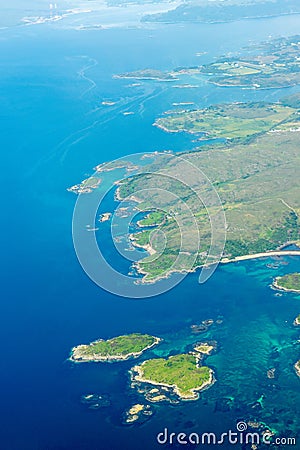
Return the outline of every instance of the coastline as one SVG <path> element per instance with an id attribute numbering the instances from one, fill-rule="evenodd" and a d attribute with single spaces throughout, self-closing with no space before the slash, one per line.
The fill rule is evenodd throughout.
<path id="1" fill-rule="evenodd" d="M 165 132 L 170 134 L 181 133 L 185 133 L 196 136 L 201 134 L 204 135 L 202 139 L 201 140 L 207 140 L 220 139 L 217 137 L 210 137 L 208 136 L 208 132 L 198 131 L 194 131 L 188 130 L 184 128 L 180 129 L 174 129 L 168 128 L 156 122 L 155 121 L 152 125 L 157 128 Z"/>
<path id="2" fill-rule="evenodd" d="M 300 250 L 281 251 L 273 251 L 261 253 L 244 255 L 236 257 L 232 259 L 226 258 L 221 259 L 217 264 L 225 264 L 234 263 L 242 261 L 278 256 L 300 256 Z M 162 279 L 168 278 L 173 273 L 194 273 L 198 269 L 209 266 L 215 264 L 215 262 L 210 263 L 198 265 L 190 269 L 184 269 L 180 271 L 176 270 L 171 270 L 163 275 L 153 279 L 149 280 L 142 279 L 141 282 L 144 283 L 154 283 Z M 140 274 L 148 275 L 141 267 L 140 269 L 139 262 L 135 263 L 135 267 Z M 137 246 L 143 248 L 148 251 L 148 246 L 151 250 L 150 256 L 157 252 L 149 245 L 141 246 L 139 245 Z M 300 293 L 300 291 L 289 290 L 284 288 L 279 288 L 274 285 L 275 288 L 278 289 L 298 293 Z M 132 245 L 135 245 L 134 241 Z"/>
<path id="3" fill-rule="evenodd" d="M 238 256 L 233 258 L 225 257 L 216 262 L 206 263 L 200 264 L 188 269 L 176 270 L 170 269 L 172 270 L 167 271 L 162 275 L 149 280 L 147 277 L 148 273 L 140 267 L 140 261 L 135 262 L 134 266 L 139 274 L 146 275 L 138 283 L 147 283 L 151 284 L 163 279 L 167 278 L 174 273 L 194 273 L 198 269 L 216 264 L 225 264 L 256 259 L 273 257 L 292 256 L 300 256 L 300 250 L 280 250 L 286 243 L 277 250 L 274 250 L 263 252 Z M 149 244 L 141 245 L 136 243 L 134 239 L 134 233 L 131 233 L 129 238 L 133 246 L 144 249 L 152 256 L 158 252 Z M 115 192 L 115 201 L 123 201 L 124 199 L 120 193 L 120 186 L 118 186 Z M 127 200 L 137 203 L 137 210 L 138 208 L 138 204 L 143 201 L 132 194 Z M 300 291 L 291 290 L 290 292 L 300 293 Z M 161 127 L 154 123 L 153 126 Z M 280 288 L 275 285 L 276 290 Z M 292 244 L 294 242 L 288 242 L 288 244 Z M 285 290 L 288 291 L 287 289 L 280 289 Z"/>
<path id="4" fill-rule="evenodd" d="M 156 250 L 149 244 L 142 245 L 138 244 L 134 241 L 134 235 L 133 233 L 129 235 L 129 239 L 134 247 L 139 248 L 146 250 L 149 254 L 151 256 L 155 254 L 156 252 Z"/>
<path id="5" fill-rule="evenodd" d="M 125 361 L 131 359 L 135 359 L 142 355 L 144 352 L 150 349 L 159 344 L 163 339 L 158 337 L 153 336 L 154 342 L 143 349 L 139 352 L 132 352 L 125 355 L 98 355 L 94 354 L 90 355 L 81 355 L 80 353 L 81 349 L 85 348 L 90 345 L 103 341 L 102 338 L 87 345 L 83 344 L 76 346 L 71 349 L 70 357 L 68 359 L 72 362 L 76 363 L 93 362 L 118 362 Z"/>
<path id="6" fill-rule="evenodd" d="M 260 253 L 244 255 L 236 257 L 232 259 L 227 258 L 223 258 L 220 262 L 223 264 L 234 262 L 242 261 L 244 260 L 257 259 L 265 257 L 280 256 L 300 256 L 300 250 L 277 250 L 273 251 L 265 252 Z"/>
<path id="7" fill-rule="evenodd" d="M 253 85 L 233 84 L 229 84 L 218 82 L 212 80 L 208 80 L 208 82 L 220 87 L 236 87 L 249 90 L 251 89 L 260 90 L 265 90 L 282 89 L 286 89 L 297 85 L 296 83 L 280 86 L 281 87 L 275 86 L 260 86 L 262 85 L 257 86 Z"/>
<path id="8" fill-rule="evenodd" d="M 244 16 L 242 17 L 223 20 L 185 20 L 158 20 L 156 21 L 145 18 L 142 22 L 151 23 L 168 24 L 172 25 L 181 24 L 223 24 L 230 23 L 238 21 L 258 20 L 265 19 L 287 16 L 299 15 L 300 12 L 283 12 L 276 14 L 269 14 L 257 16 Z"/>
<path id="9" fill-rule="evenodd" d="M 118 79 L 129 79 L 145 81 L 150 80 L 162 82 L 172 82 L 177 81 L 180 79 L 178 78 L 163 78 L 152 76 L 141 76 L 125 75 L 119 74 L 121 75 L 115 74 L 117 75 L 113 75 L 113 78 Z"/>

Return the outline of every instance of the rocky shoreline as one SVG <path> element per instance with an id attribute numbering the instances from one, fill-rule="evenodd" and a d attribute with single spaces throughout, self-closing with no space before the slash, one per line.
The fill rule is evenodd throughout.
<path id="1" fill-rule="evenodd" d="M 292 289 L 287 288 L 278 284 L 279 278 L 281 278 L 282 277 L 277 277 L 273 282 L 272 287 L 278 290 L 280 290 L 286 292 L 296 293 L 300 294 L 300 290 Z M 300 325 L 300 322 L 296 324 L 299 325 Z M 300 253 L 300 252 L 296 252 L 299 253 Z"/>
<path id="2" fill-rule="evenodd" d="M 177 395 L 179 399 L 183 401 L 198 400 L 199 398 L 199 393 L 213 385 L 215 381 L 214 374 L 212 369 L 210 369 L 210 377 L 208 381 L 203 383 L 202 385 L 191 390 L 192 394 L 188 395 L 184 395 L 179 389 L 176 384 L 172 385 L 165 383 L 156 382 L 150 379 L 145 379 L 143 376 L 143 372 L 142 368 L 143 364 L 147 362 L 147 361 L 138 366 L 133 367 L 130 372 L 132 382 L 139 382 L 145 384 L 150 384 L 156 386 L 164 387 L 169 388 Z"/>

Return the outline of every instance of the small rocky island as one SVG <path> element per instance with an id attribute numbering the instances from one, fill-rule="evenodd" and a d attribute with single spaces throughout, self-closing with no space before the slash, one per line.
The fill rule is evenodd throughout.
<path id="1" fill-rule="evenodd" d="M 197 344 L 194 347 L 195 352 L 197 352 L 203 355 L 210 355 L 216 347 L 216 343 L 214 342 L 201 342 Z"/>
<path id="2" fill-rule="evenodd" d="M 295 292 L 300 293 L 300 273 L 293 273 L 278 277 L 274 280 L 273 285 L 276 289 L 278 289 L 290 292 Z"/>
<path id="3" fill-rule="evenodd" d="M 210 326 L 211 327 L 214 323 L 214 320 L 212 319 L 206 319 L 208 320 L 204 320 L 199 324 L 194 324 L 190 326 L 192 333 L 197 334 L 206 332 Z"/>
<path id="4" fill-rule="evenodd" d="M 199 397 L 199 392 L 213 384 L 214 380 L 212 368 L 200 365 L 201 358 L 195 353 L 172 355 L 168 359 L 161 358 L 146 360 L 140 365 L 133 367 L 131 371 L 131 377 L 133 382 L 138 382 L 171 388 L 178 397 L 182 400 L 197 400 Z"/>
<path id="5" fill-rule="evenodd" d="M 294 323 L 295 326 L 299 326 L 300 324 L 300 313 L 295 319 L 293 323 Z"/>
<path id="6" fill-rule="evenodd" d="M 81 403 L 87 406 L 88 408 L 89 409 L 96 410 L 100 409 L 104 407 L 107 407 L 111 405 L 111 401 L 109 395 L 107 394 L 95 394 L 89 393 L 91 394 L 82 395 L 81 398 Z"/>
<path id="7" fill-rule="evenodd" d="M 161 340 L 160 338 L 146 334 L 132 333 L 132 334 L 115 337 L 107 340 L 100 339 L 89 344 L 78 345 L 71 350 L 70 360 L 74 362 L 114 362 L 127 360 L 131 358 L 136 358 L 143 354 L 142 353 L 158 344 Z"/>
<path id="8" fill-rule="evenodd" d="M 110 220 L 112 215 L 112 213 L 108 212 L 106 212 L 100 215 L 98 220 L 102 223 Z"/>
<path id="9" fill-rule="evenodd" d="M 147 420 L 152 416 L 154 412 L 152 408 L 149 404 L 141 404 L 137 403 L 131 407 L 125 412 L 123 420 L 123 423 L 129 425 L 127 424 L 132 424 L 136 422 L 140 423 L 140 424 L 145 422 Z"/>

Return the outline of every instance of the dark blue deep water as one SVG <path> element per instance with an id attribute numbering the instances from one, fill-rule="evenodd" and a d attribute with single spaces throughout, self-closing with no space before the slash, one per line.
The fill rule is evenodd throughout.
<path id="1" fill-rule="evenodd" d="M 150 67 L 163 70 L 210 61 L 215 57 L 272 36 L 297 34 L 300 18 L 287 16 L 283 18 L 211 25 L 168 26 L 151 29 L 121 29 L 79 31 L 46 25 L 0 30 L 1 166 L 2 175 L 1 220 L 1 336 L 0 381 L 1 391 L 0 450 L 148 450 L 156 448 L 156 434 L 166 426 L 173 431 L 225 431 L 241 419 L 261 420 L 284 436 L 296 436 L 299 430 L 300 408 L 299 380 L 294 373 L 293 364 L 299 357 L 298 332 L 291 323 L 300 310 L 300 298 L 292 293 L 277 297 L 269 286 L 274 276 L 299 269 L 299 258 L 293 257 L 280 261 L 277 269 L 266 268 L 267 261 L 255 261 L 222 266 L 206 284 L 199 286 L 197 273 L 187 276 L 182 284 L 162 296 L 145 300 L 122 299 L 105 292 L 92 283 L 80 267 L 73 248 L 71 230 L 72 213 L 76 197 L 65 189 L 84 178 L 96 164 L 131 153 L 171 149 L 175 151 L 191 149 L 193 145 L 187 136 L 165 134 L 152 126 L 153 120 L 177 101 L 193 101 L 200 106 L 235 100 L 275 100 L 294 90 L 251 91 L 219 88 L 204 83 L 197 89 L 175 89 L 166 83 L 146 82 L 135 88 L 129 87 L 130 81 L 113 79 L 113 74 Z M 190 326 L 205 319 L 223 317 L 223 324 L 213 326 L 201 338 L 216 339 L 220 350 L 206 360 L 215 369 L 217 381 L 197 402 L 187 402 L 178 406 L 156 405 L 154 417 L 142 426 L 123 427 L 120 422 L 123 411 L 141 398 L 128 384 L 128 370 L 133 363 L 72 365 L 67 360 L 71 348 L 76 344 L 136 331 L 156 334 L 164 338 L 166 342 L 152 353 L 159 355 L 184 350 L 200 338 L 191 333 Z M 92 412 L 79 402 L 81 395 L 90 392 L 111 393 L 112 407 Z M 231 396 L 234 404 L 230 411 L 219 411 L 218 399 Z M 278 376 L 273 380 L 267 379 L 266 370 L 275 366 Z M 253 409 L 252 404 L 265 394 L 262 410 Z M 113 107 L 103 107 L 100 103 L 106 100 L 117 102 Z M 134 111 L 135 115 L 123 116 L 123 111 Z M 195 52 L 208 52 L 203 57 L 196 57 Z"/>

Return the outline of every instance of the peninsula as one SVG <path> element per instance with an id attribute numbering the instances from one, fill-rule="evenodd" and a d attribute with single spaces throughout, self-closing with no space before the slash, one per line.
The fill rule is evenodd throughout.
<path id="1" fill-rule="evenodd" d="M 176 76 L 170 73 L 161 71 L 160 70 L 150 69 L 141 69 L 143 70 L 138 70 L 133 72 L 129 72 L 117 75 L 114 75 L 114 78 L 122 78 L 129 79 L 146 80 L 167 81 L 173 81 L 177 80 Z"/>
<path id="2" fill-rule="evenodd" d="M 146 360 L 140 365 L 133 367 L 131 371 L 131 376 L 133 381 L 167 387 L 172 389 L 181 400 L 196 400 L 200 397 L 198 392 L 212 385 L 214 381 L 213 372 L 210 368 L 199 364 L 200 358 L 195 354 L 177 354 L 166 359 L 162 358 Z"/>
<path id="3" fill-rule="evenodd" d="M 80 183 L 72 186 L 73 187 L 68 188 L 67 190 L 76 194 L 86 194 L 90 193 L 95 189 L 98 187 L 101 182 L 101 179 L 94 176 L 93 176 L 84 180 Z"/>
<path id="4" fill-rule="evenodd" d="M 71 351 L 70 360 L 74 362 L 111 362 L 124 361 L 132 358 L 136 358 L 143 354 L 147 350 L 157 345 L 162 339 L 146 334 L 133 333 L 133 334 L 124 335 L 105 340 L 101 339 L 86 345 L 85 344 L 74 347 Z"/>

